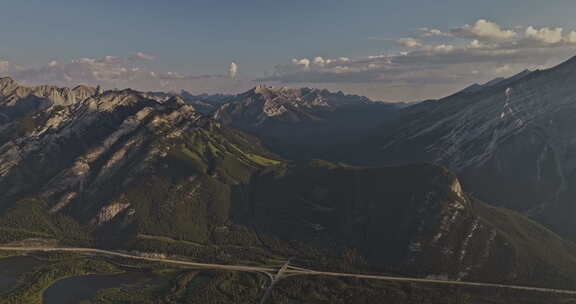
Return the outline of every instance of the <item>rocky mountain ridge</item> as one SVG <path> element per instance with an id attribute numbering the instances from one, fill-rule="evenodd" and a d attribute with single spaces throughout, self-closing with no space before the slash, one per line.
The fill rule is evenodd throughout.
<path id="1" fill-rule="evenodd" d="M 374 104 L 374 102 L 365 97 L 354 95 L 346 95 L 341 92 L 333 93 L 326 90 L 304 88 L 296 89 L 281 87 L 283 88 L 276 88 L 260 85 L 247 92 L 238 95 L 229 102 L 220 107 L 214 115 L 215 118 L 226 123 L 241 123 L 235 119 L 241 119 L 243 123 L 253 126 L 261 125 L 271 118 L 279 119 L 284 122 L 295 123 L 311 120 L 322 120 L 322 117 L 315 116 L 313 110 L 319 110 L 332 111 L 339 107 L 353 105 L 353 106 Z"/>
<path id="2" fill-rule="evenodd" d="M 526 73 L 481 89 L 475 92 L 462 92 L 437 101 L 430 101 L 402 110 L 396 121 L 385 124 L 366 145 L 373 153 L 369 158 L 378 163 L 395 162 L 429 161 L 444 165 L 453 170 L 459 175 L 468 189 L 484 200 L 521 211 L 536 218 L 563 235 L 574 238 L 576 231 L 571 225 L 575 208 L 572 199 L 576 183 L 573 172 L 576 164 L 574 156 L 576 135 L 572 117 L 576 110 L 576 91 L 571 84 L 576 78 L 576 58 L 551 69 Z"/>
<path id="3" fill-rule="evenodd" d="M 205 94 L 195 95 L 183 90 L 179 93 L 153 92 L 147 92 L 146 95 L 149 98 L 154 99 L 160 101 L 167 100 L 171 98 L 176 97 L 180 98 L 190 105 L 194 106 L 196 110 L 204 114 L 209 115 L 216 111 L 218 107 L 226 103 L 234 97 L 234 95 L 216 94 Z"/>
<path id="4" fill-rule="evenodd" d="M 155 175 L 164 180 L 180 180 L 179 171 L 187 167 L 192 177 L 198 174 L 216 183 L 224 181 L 228 184 L 238 183 L 246 173 L 269 161 L 267 151 L 257 157 L 257 141 L 221 126 L 221 124 L 203 115 L 177 97 L 161 102 L 146 98 L 144 94 L 130 90 L 106 92 L 69 105 L 54 104 L 29 117 L 26 128 L 22 128 L 22 119 L 4 125 L 2 135 L 4 139 L 0 148 L 0 209 L 5 210 L 35 201 L 39 204 L 46 206 L 51 213 L 64 213 L 83 223 L 91 222 L 101 226 L 123 212 L 129 218 L 133 214 L 131 201 L 122 198 L 122 194 L 141 182 Z M 221 160 L 242 169 L 240 175 L 220 169 L 218 164 Z"/>
<path id="5" fill-rule="evenodd" d="M 33 238 L 54 239 L 65 244 L 110 248 L 191 257 L 198 261 L 243 264 L 247 261 L 261 263 L 296 256 L 301 263 L 325 269 L 376 271 L 396 271 L 404 274 L 474 280 L 572 286 L 576 252 L 572 244 L 516 213 L 486 205 L 466 193 L 455 176 L 444 168 L 432 165 L 417 165 L 389 168 L 362 168 L 320 161 L 293 162 L 281 159 L 261 146 L 259 140 L 199 112 L 180 97 L 151 98 L 149 94 L 128 90 L 99 92 L 68 105 L 42 99 L 43 106 L 1 124 L 0 133 L 0 240 L 7 242 Z M 27 100 L 21 97 L 11 107 Z"/>
<path id="6" fill-rule="evenodd" d="M 347 95 L 341 92 L 334 93 L 327 90 L 304 88 L 297 89 L 285 88 L 276 88 L 260 85 L 249 91 L 232 97 L 217 109 L 213 117 L 224 124 L 261 137 L 268 148 L 277 153 L 292 159 L 308 159 L 319 156 L 323 150 L 342 141 L 360 136 L 367 131 L 393 116 L 396 111 L 407 105 L 399 103 L 377 102 L 361 96 L 353 95 Z"/>
<path id="7" fill-rule="evenodd" d="M 9 121 L 15 117 L 21 117 L 52 105 L 70 105 L 103 92 L 98 88 L 92 88 L 84 86 L 78 86 L 72 89 L 49 86 L 25 87 L 21 86 L 10 77 L 0 78 L 0 123 Z"/>

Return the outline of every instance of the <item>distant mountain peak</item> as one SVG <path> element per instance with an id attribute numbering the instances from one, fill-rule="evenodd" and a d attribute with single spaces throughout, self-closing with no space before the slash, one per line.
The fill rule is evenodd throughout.
<path id="1" fill-rule="evenodd" d="M 511 84 L 511 83 L 524 77 L 533 72 L 533 71 L 527 69 L 508 78 L 504 77 L 499 77 L 489 81 L 483 84 L 475 83 L 467 87 L 459 92 L 457 93 L 465 93 L 469 94 L 471 93 L 475 93 L 487 88 L 492 87 L 502 86 L 507 84 Z"/>
<path id="2" fill-rule="evenodd" d="M 244 93 L 232 97 L 215 112 L 214 117 L 226 123 L 235 121 L 234 125 L 259 126 L 267 121 L 274 122 L 294 123 L 303 122 L 316 122 L 324 120 L 322 113 L 331 112 L 344 107 L 373 105 L 377 104 L 366 97 L 354 95 L 346 95 L 342 92 L 333 93 L 325 89 L 303 88 L 273 87 L 260 84 Z"/>
<path id="3" fill-rule="evenodd" d="M 12 90 L 19 85 L 10 77 L 3 77 L 1 78 L 0 79 L 0 94 L 5 95 L 7 91 L 8 92 Z"/>
<path id="4" fill-rule="evenodd" d="M 4 77 L 0 77 L 0 84 L 9 83 L 15 83 L 15 80 L 12 78 L 8 76 Z"/>
<path id="5" fill-rule="evenodd" d="M 347 104 L 353 104 L 372 103 L 373 101 L 366 97 L 355 95 L 345 95 L 342 91 L 332 92 L 326 89 L 320 89 L 305 87 L 300 88 L 276 87 L 260 84 L 252 89 L 237 96 L 240 97 L 259 95 L 268 101 L 272 101 L 277 103 L 300 104 L 306 106 L 335 106 Z"/>
<path id="6" fill-rule="evenodd" d="M 181 105 L 185 105 L 187 104 L 182 97 L 176 95 L 169 99 L 169 102 Z"/>

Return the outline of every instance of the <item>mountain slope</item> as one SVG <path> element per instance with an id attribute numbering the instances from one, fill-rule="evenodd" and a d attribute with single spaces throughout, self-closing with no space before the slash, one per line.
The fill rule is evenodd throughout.
<path id="1" fill-rule="evenodd" d="M 576 230 L 572 224 L 576 216 L 575 205 L 572 201 L 576 187 L 576 179 L 574 175 L 576 126 L 573 119 L 576 109 L 576 91 L 572 85 L 576 78 L 576 59 L 572 59 L 552 69 L 534 72 L 505 80 L 473 92 L 462 92 L 438 101 L 429 101 L 403 110 L 396 121 L 384 125 L 365 145 L 371 154 L 368 158 L 374 163 L 430 161 L 445 165 L 456 172 L 462 179 L 466 188 L 485 201 L 515 209 L 535 217 L 564 236 L 576 238 Z"/>
<path id="2" fill-rule="evenodd" d="M 19 214 L 30 208 L 39 208 L 49 213 L 67 215 L 102 238 L 112 238 L 134 231 L 161 235 L 184 236 L 193 240 L 203 240 L 207 233 L 207 225 L 215 225 L 225 221 L 232 187 L 249 179 L 251 172 L 277 162 L 271 154 L 258 147 L 258 140 L 222 126 L 217 122 L 197 112 L 177 98 L 161 102 L 147 98 L 139 92 L 126 90 L 106 92 L 73 104 L 63 106 L 55 104 L 30 117 L 23 134 L 8 135 L 0 151 L 0 209 L 11 214 Z M 204 216 L 203 222 L 188 222 L 193 214 Z M 7 129 L 16 128 L 26 120 L 17 120 L 7 125 Z M 168 204 L 166 210 L 158 204 Z M 15 225 L 12 229 L 27 228 Z"/>

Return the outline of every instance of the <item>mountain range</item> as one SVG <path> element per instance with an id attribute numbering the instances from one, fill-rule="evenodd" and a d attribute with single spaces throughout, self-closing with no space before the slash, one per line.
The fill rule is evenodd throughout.
<path id="1" fill-rule="evenodd" d="M 0 78 L 0 244 L 33 239 L 50 239 L 62 244 L 175 255 L 205 262 L 239 264 L 293 258 L 299 263 L 321 269 L 371 272 L 571 289 L 576 282 L 576 253 L 572 193 L 575 189 L 572 116 L 575 92 L 570 84 L 576 77 L 576 58 L 552 69 L 528 72 L 468 88 L 449 97 L 412 104 L 398 104 L 374 101 L 364 97 L 307 88 L 294 89 L 259 86 L 239 95 L 199 95 L 100 89 L 81 86 L 72 89 L 47 86 L 25 88 L 9 78 Z"/>
<path id="2" fill-rule="evenodd" d="M 276 88 L 259 85 L 250 91 L 231 97 L 214 112 L 213 117 L 225 124 L 252 134 L 259 136 L 270 149 L 291 159 L 309 159 L 316 156 L 317 152 L 325 148 L 360 136 L 384 121 L 392 117 L 397 110 L 408 104 L 373 101 L 365 97 L 354 95 L 347 95 L 341 92 L 332 93 L 327 90 L 304 88 L 295 89 L 291 88 Z"/>

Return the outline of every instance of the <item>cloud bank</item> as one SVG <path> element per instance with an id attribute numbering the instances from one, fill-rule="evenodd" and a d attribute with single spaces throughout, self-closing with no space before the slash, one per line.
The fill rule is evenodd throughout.
<path id="1" fill-rule="evenodd" d="M 200 75 L 154 70 L 150 66 L 161 66 L 161 58 L 141 51 L 127 56 L 107 56 L 96 58 L 88 57 L 65 61 L 52 61 L 40 67 L 21 66 L 7 60 L 0 59 L 0 75 L 11 76 L 25 85 L 50 84 L 64 86 L 75 86 L 81 84 L 111 88 L 130 88 L 155 91 L 179 91 L 183 89 L 198 93 L 237 93 L 255 85 L 255 81 L 284 86 L 311 86 L 345 91 L 385 100 L 418 100 L 441 97 L 474 83 L 482 83 L 498 77 L 511 76 L 526 69 L 541 69 L 557 64 L 576 53 L 576 31 L 559 27 L 515 26 L 505 26 L 486 19 L 480 19 L 474 22 L 453 28 L 420 27 L 411 34 L 395 38 L 368 38 L 395 44 L 394 48 L 368 56 L 359 57 L 345 56 L 330 58 L 315 56 L 292 58 L 285 63 L 277 65 L 263 77 L 255 79 L 240 74 L 237 62 L 222 62 L 222 74 Z"/>
<path id="2" fill-rule="evenodd" d="M 252 86 L 252 81 L 243 79 L 237 80 L 238 67 L 236 63 L 230 65 L 229 76 L 225 73 L 212 75 L 190 75 L 173 72 L 161 72 L 149 68 L 148 63 L 157 60 L 156 56 L 141 52 L 126 56 L 106 56 L 98 58 L 79 58 L 64 62 L 52 61 L 41 67 L 27 67 L 18 65 L 6 60 L 0 60 L 0 76 L 10 76 L 24 85 L 36 85 L 47 84 L 72 87 L 81 84 L 92 86 L 100 85 L 105 88 L 131 88 L 146 91 L 179 91 L 183 89 L 198 93 L 212 93 L 219 92 L 228 93 L 237 92 Z"/>
<path id="3" fill-rule="evenodd" d="M 294 58 L 290 63 L 277 65 L 271 75 L 261 80 L 288 84 L 345 85 L 355 84 L 359 87 L 369 87 L 378 92 L 372 95 L 390 96 L 397 99 L 415 99 L 431 97 L 440 97 L 475 82 L 483 82 L 498 77 L 509 76 L 527 69 L 536 69 L 548 67 L 568 58 L 576 53 L 576 31 L 570 31 L 557 27 L 516 26 L 508 28 L 488 20 L 480 19 L 473 23 L 445 30 L 434 28 L 422 27 L 411 37 L 404 37 L 395 40 L 401 51 L 356 58 Z"/>

